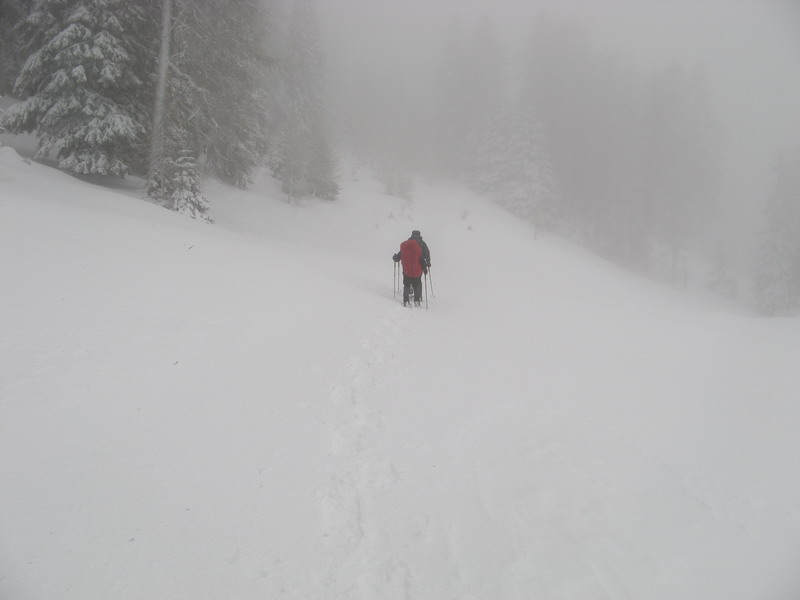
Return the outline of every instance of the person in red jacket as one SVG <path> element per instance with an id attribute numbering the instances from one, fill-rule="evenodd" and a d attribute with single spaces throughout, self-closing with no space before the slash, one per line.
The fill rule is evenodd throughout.
<path id="1" fill-rule="evenodd" d="M 393 256 L 393 261 L 402 263 L 403 277 L 403 305 L 407 307 L 412 287 L 414 292 L 414 302 L 418 307 L 422 300 L 422 284 L 421 280 L 423 273 L 427 273 L 430 262 L 430 252 L 426 243 L 422 240 L 421 233 L 417 230 L 413 230 L 410 238 L 400 245 L 400 251 Z"/>

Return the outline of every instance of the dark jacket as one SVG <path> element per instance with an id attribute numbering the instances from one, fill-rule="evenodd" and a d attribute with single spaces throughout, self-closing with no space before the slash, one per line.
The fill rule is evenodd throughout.
<path id="1" fill-rule="evenodd" d="M 422 266 L 426 268 L 431 266 L 430 253 L 428 246 L 421 236 L 413 236 L 409 239 L 415 239 L 420 245 L 422 249 L 422 256 L 421 258 L 422 262 Z"/>

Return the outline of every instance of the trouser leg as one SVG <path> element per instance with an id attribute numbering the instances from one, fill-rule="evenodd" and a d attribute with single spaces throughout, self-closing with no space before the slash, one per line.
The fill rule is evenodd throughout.
<path id="1" fill-rule="evenodd" d="M 420 303 L 423 298 L 421 277 L 416 277 L 418 278 L 414 278 L 413 282 L 415 298 L 415 302 Z"/>

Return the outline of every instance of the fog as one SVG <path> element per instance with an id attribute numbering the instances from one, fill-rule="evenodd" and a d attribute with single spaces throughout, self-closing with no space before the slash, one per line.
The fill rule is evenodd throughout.
<path id="1" fill-rule="evenodd" d="M 466 33 L 475 29 L 481 21 L 492 23 L 512 81 L 537 17 L 569 21 L 586 32 L 592 51 L 643 71 L 678 63 L 689 69 L 700 67 L 707 75 L 709 101 L 721 132 L 716 242 L 725 244 L 741 257 L 751 257 L 761 226 L 761 212 L 770 188 L 770 171 L 780 151 L 800 142 L 800 3 L 785 1 L 631 1 L 627 2 L 583 1 L 563 2 L 433 0 L 336 0 L 317 3 L 327 54 L 333 125 L 344 140 L 352 142 L 365 134 L 403 140 L 401 133 L 408 119 L 423 111 L 430 98 L 426 91 L 441 67 L 448 32 L 456 22 Z M 405 141 L 407 152 L 419 152 L 418 142 Z"/>

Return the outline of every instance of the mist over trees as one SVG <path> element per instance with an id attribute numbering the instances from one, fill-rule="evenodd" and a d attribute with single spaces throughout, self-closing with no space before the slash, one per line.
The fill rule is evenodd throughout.
<path id="1" fill-rule="evenodd" d="M 312 26 L 316 10 L 312 0 L 297 0 L 295 13 L 304 17 L 292 26 L 287 48 L 270 46 L 272 28 L 276 27 L 272 4 L 261 0 L 233 0 L 223 3 L 210 0 L 36 0 L 26 3 L 4 0 L 1 8 L 2 54 L 0 58 L 0 90 L 21 100 L 3 113 L 0 125 L 11 134 L 32 133 L 40 140 L 36 159 L 54 161 L 62 170 L 90 178 L 136 175 L 146 178 L 148 193 L 169 208 L 207 221 L 208 204 L 202 193 L 202 178 L 210 173 L 239 188 L 247 186 L 258 169 L 269 163 L 279 174 L 292 173 L 292 197 L 310 195 L 334 200 L 337 193 L 332 145 L 325 137 L 325 109 L 322 92 L 292 85 L 300 80 L 306 85 L 316 77 L 323 81 L 323 63 L 318 32 Z M 307 57 L 312 56 L 317 64 L 310 66 Z"/>
<path id="2" fill-rule="evenodd" d="M 150 193 L 175 210 L 207 220 L 208 205 L 199 188 L 203 170 L 233 185 L 245 188 L 267 151 L 268 130 L 267 75 L 270 64 L 265 45 L 267 16 L 262 3 L 257 0 L 233 0 L 223 12 L 217 2 L 199 1 L 185 3 L 174 0 L 161 0 L 159 77 L 161 84 L 156 86 L 148 186 Z"/>
<path id="3" fill-rule="evenodd" d="M 517 48 L 501 37 L 491 19 L 483 18 L 470 23 L 456 19 L 447 24 L 431 57 L 430 79 L 423 86 L 407 81 L 412 88 L 422 88 L 417 107 L 407 111 L 417 119 L 407 126 L 413 150 L 403 147 L 402 154 L 419 157 L 415 169 L 429 176 L 457 179 L 540 227 L 556 230 L 623 264 L 659 273 L 676 281 L 685 279 L 685 253 L 694 248 L 698 234 L 713 219 L 719 171 L 719 130 L 709 98 L 706 77 L 702 69 L 677 63 L 648 71 L 622 61 L 595 48 L 587 31 L 575 22 L 544 15 L 532 18 L 527 40 Z M 352 147 L 357 153 L 371 134 L 347 123 L 345 142 L 356 140 Z M 390 102 L 386 103 L 386 119 L 396 119 L 397 108 Z"/>
<path id="4" fill-rule="evenodd" d="M 315 8 L 310 1 L 301 0 L 294 3 L 289 29 L 288 46 L 281 73 L 282 77 L 285 112 L 280 132 L 282 152 L 274 166 L 281 179 L 282 189 L 290 198 L 308 196 L 330 200 L 334 200 L 338 195 L 333 154 L 327 131 L 325 103 L 325 62 Z"/>
<path id="5" fill-rule="evenodd" d="M 766 315 L 787 315 L 800 308 L 800 148 L 782 154 L 774 168 L 774 188 L 765 208 L 767 223 L 764 239 L 760 250 L 754 287 L 758 308 Z"/>
<path id="6" fill-rule="evenodd" d="M 458 180 L 541 229 L 568 236 L 616 263 L 680 283 L 689 280 L 689 256 L 698 254 L 710 262 L 709 287 L 727 296 L 738 296 L 740 285 L 727 254 L 708 245 L 709 233 L 720 227 L 720 159 L 723 133 L 710 91 L 713 74 L 697 64 L 676 61 L 645 67 L 597 47 L 586 29 L 575 20 L 531 12 L 522 39 L 509 39 L 490 17 L 446 20 L 414 62 L 411 35 L 394 55 L 382 52 L 379 30 L 373 35 L 375 47 L 360 47 L 331 68 L 328 51 L 336 51 L 334 5 L 318 5 L 312 0 L 2 0 L 0 7 L 0 93 L 19 100 L 0 115 L 0 127 L 11 133 L 32 133 L 40 140 L 36 157 L 83 178 L 141 176 L 148 193 L 165 207 L 209 221 L 202 180 L 209 175 L 244 189 L 265 166 L 278 179 L 289 201 L 305 197 L 335 200 L 339 193 L 339 153 L 372 167 L 388 192 L 412 200 L 414 176 Z M 798 309 L 798 240 L 796 153 L 787 153 L 774 168 L 774 190 L 763 190 L 767 223 L 752 294 L 763 313 L 781 314 Z M 346 14 L 360 23 L 366 3 Z"/>

